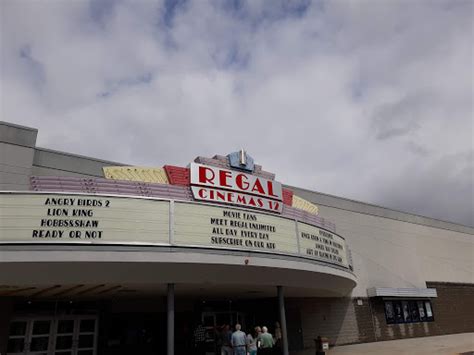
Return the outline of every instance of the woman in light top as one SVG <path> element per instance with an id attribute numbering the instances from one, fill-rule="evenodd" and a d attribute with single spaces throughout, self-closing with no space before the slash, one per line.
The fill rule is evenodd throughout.
<path id="1" fill-rule="evenodd" d="M 258 335 L 258 330 L 256 330 L 260 327 L 255 327 L 254 331 L 254 335 L 252 336 L 251 332 L 247 334 L 247 354 L 250 355 L 256 355 L 257 353 L 258 345 L 257 347 Z"/>

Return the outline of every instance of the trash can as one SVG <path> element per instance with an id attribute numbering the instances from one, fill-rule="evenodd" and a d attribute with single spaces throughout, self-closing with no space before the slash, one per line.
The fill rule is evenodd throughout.
<path id="1" fill-rule="evenodd" d="M 314 339 L 316 346 L 316 355 L 325 355 L 327 350 L 329 350 L 329 339 L 325 337 L 319 336 L 315 339 Z"/>

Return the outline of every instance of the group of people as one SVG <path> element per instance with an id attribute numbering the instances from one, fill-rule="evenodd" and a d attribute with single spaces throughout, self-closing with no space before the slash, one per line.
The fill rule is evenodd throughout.
<path id="1" fill-rule="evenodd" d="M 281 354 L 281 329 L 279 323 L 276 321 L 274 335 L 271 334 L 266 326 L 256 326 L 252 332 L 244 333 L 240 324 L 236 324 L 233 332 L 231 326 L 227 324 L 215 330 L 217 350 L 216 354 L 221 355 L 277 355 Z M 206 353 L 204 344 L 205 340 L 204 336 L 205 328 L 201 325 L 199 325 L 194 332 L 196 355 L 203 355 Z"/>

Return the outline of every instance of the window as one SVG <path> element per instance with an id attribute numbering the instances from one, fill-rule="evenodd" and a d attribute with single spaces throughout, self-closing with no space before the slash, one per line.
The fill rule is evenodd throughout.
<path id="1" fill-rule="evenodd" d="M 409 323 L 433 321 L 434 319 L 431 301 L 427 300 L 385 300 L 384 305 L 385 315 L 387 324 Z"/>

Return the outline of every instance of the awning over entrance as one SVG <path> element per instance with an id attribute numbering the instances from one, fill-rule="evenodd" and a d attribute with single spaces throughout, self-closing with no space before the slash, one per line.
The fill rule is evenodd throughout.
<path id="1" fill-rule="evenodd" d="M 248 295 L 265 297 L 273 292 L 274 286 L 285 286 L 287 297 L 327 297 L 348 295 L 356 284 L 356 278 L 350 271 L 290 257 L 272 257 L 251 253 L 215 251 L 207 252 L 192 249 L 186 250 L 170 248 L 146 248 L 136 247 L 134 250 L 108 247 L 75 247 L 54 245 L 49 247 L 5 246 L 1 252 L 2 270 L 0 282 L 5 288 L 0 289 L 0 295 L 47 297 L 51 295 L 72 296 L 109 296 L 113 294 L 142 294 L 149 295 L 166 293 L 163 285 L 174 283 L 181 294 L 205 294 L 214 295 L 236 293 L 241 297 Z"/>
<path id="2" fill-rule="evenodd" d="M 432 288 L 399 288 L 377 287 L 367 289 L 367 293 L 369 297 L 399 297 L 430 298 L 437 298 L 437 293 L 436 289 Z"/>

